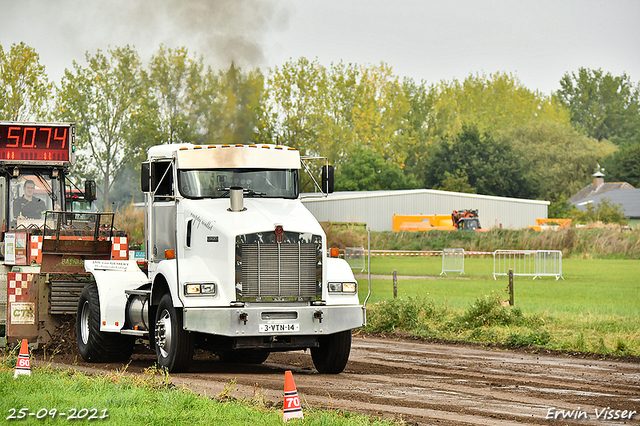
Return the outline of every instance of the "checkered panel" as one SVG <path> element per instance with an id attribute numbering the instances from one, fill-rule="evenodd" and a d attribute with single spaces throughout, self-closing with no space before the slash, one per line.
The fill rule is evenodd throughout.
<path id="1" fill-rule="evenodd" d="M 8 299 L 8 303 L 30 301 L 23 296 L 26 296 L 25 291 L 29 286 L 33 279 L 34 274 L 30 273 L 8 273 L 7 301 Z"/>
<path id="2" fill-rule="evenodd" d="M 128 237 L 115 237 L 112 239 L 111 260 L 128 260 Z"/>
<path id="3" fill-rule="evenodd" d="M 30 259 L 31 263 L 36 262 L 34 263 L 41 264 L 42 262 L 42 252 L 43 236 L 30 236 Z"/>

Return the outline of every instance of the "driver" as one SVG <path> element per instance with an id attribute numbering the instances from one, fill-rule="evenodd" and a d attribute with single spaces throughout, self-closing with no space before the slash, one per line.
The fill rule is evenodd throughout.
<path id="1" fill-rule="evenodd" d="M 13 207 L 13 211 L 17 219 L 22 219 L 26 218 L 33 219 L 39 219 L 42 217 L 42 213 L 45 208 L 45 203 L 40 199 L 33 196 L 35 188 L 35 184 L 33 180 L 26 180 L 23 187 L 24 191 L 24 195 L 14 200 Z"/>

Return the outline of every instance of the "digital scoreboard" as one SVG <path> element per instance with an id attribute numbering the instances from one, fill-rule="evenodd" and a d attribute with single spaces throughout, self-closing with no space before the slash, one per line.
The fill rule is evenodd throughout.
<path id="1" fill-rule="evenodd" d="M 0 122 L 0 162 L 8 163 L 59 164 L 69 163 L 71 159 L 75 135 L 75 126 L 69 123 L 61 124 L 21 123 Z"/>

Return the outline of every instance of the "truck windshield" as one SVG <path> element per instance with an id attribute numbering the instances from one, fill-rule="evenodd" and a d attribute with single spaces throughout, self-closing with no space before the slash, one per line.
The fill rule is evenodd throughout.
<path id="1" fill-rule="evenodd" d="M 71 207 L 71 211 L 75 212 L 88 213 L 98 212 L 94 202 L 84 201 L 86 200 L 67 199 L 67 207 Z"/>
<path id="2" fill-rule="evenodd" d="M 298 169 L 216 169 L 214 170 L 180 170 L 178 176 L 180 193 L 187 198 L 228 198 L 231 188 L 244 188 L 244 197 L 287 198 L 298 198 Z"/>

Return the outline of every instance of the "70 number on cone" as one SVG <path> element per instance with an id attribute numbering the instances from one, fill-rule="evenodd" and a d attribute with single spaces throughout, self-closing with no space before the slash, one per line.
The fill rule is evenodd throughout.
<path id="1" fill-rule="evenodd" d="M 296 391 L 290 393 L 294 395 L 286 395 L 285 393 L 285 400 L 284 404 L 285 410 L 297 410 L 301 408 L 300 403 L 300 401 Z"/>

